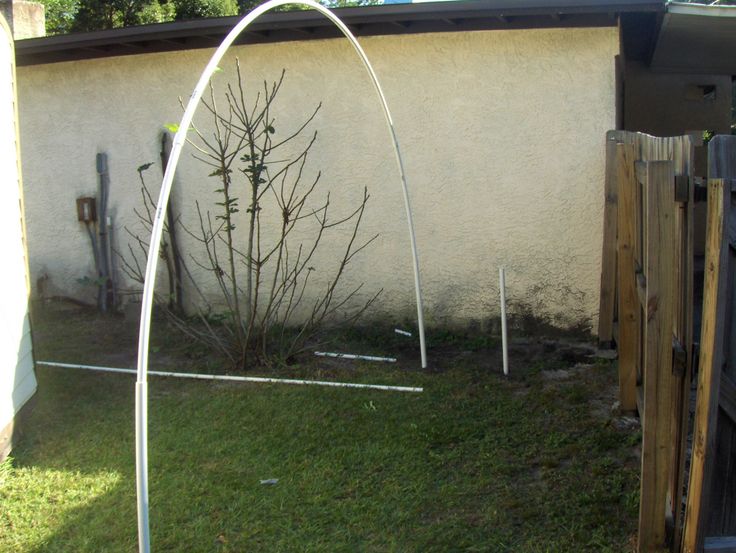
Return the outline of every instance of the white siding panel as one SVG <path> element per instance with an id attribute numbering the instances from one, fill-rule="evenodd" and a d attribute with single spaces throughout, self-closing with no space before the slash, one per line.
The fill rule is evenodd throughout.
<path id="1" fill-rule="evenodd" d="M 14 75 L 14 57 L 12 36 L 5 21 L 0 16 L 0 166 L 2 170 L 0 178 L 0 258 L 3 264 L 0 279 L 0 430 L 11 423 L 15 415 L 34 393 L 37 385 L 33 370 L 32 346 L 28 316 L 27 260 L 25 254 L 21 206 L 20 177 L 16 135 L 16 107 Z"/>

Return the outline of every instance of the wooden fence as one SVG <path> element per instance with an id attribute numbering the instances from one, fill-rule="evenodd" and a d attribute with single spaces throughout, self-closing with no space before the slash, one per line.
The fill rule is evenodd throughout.
<path id="1" fill-rule="evenodd" d="M 736 553 L 736 273 L 736 136 L 716 136 L 709 145 L 708 218 L 707 222 L 704 296 L 696 409 L 693 431 L 693 446 L 682 549 L 685 553 L 694 553 L 704 551 Z"/>
<path id="2" fill-rule="evenodd" d="M 689 411 L 689 395 L 692 364 L 693 278 L 693 174 L 694 140 L 689 136 L 659 138 L 639 133 L 612 131 L 607 136 L 606 202 L 599 338 L 604 342 L 615 341 L 618 347 L 620 399 L 622 410 L 639 412 L 642 425 L 642 465 L 639 524 L 639 551 L 652 551 L 680 541 L 683 516 L 682 504 Z"/>
<path id="3" fill-rule="evenodd" d="M 693 173 L 694 141 L 691 137 L 657 138 L 636 133 L 612 131 L 607 135 L 606 195 L 599 337 L 602 342 L 617 343 L 621 409 L 640 412 L 642 427 L 642 456 L 638 551 L 656 551 L 666 547 L 677 553 L 736 552 L 736 137 L 716 136 L 709 145 L 708 216 L 703 309 L 698 380 L 692 441 L 692 457 L 686 496 L 684 491 L 690 411 L 689 394 L 692 376 L 693 290 L 693 218 L 694 184 Z"/>

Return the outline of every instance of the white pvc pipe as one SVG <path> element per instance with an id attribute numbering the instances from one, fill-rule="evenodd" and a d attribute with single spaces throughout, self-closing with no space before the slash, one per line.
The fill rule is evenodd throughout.
<path id="1" fill-rule="evenodd" d="M 172 148 L 162 183 L 152 228 L 142 299 L 137 370 L 136 399 L 136 466 L 138 507 L 139 552 L 150 553 L 150 538 L 148 520 L 147 461 L 147 441 L 145 429 L 147 425 L 147 394 L 146 379 L 150 331 L 150 324 L 156 271 L 167 205 L 177 164 L 196 110 L 209 81 L 227 50 L 248 25 L 264 13 L 282 5 L 293 4 L 302 5 L 318 11 L 334 23 L 351 43 L 364 65 L 379 97 L 389 129 L 399 170 L 410 237 L 415 285 L 422 368 L 427 367 L 422 298 L 417 249 L 409 198 L 403 163 L 394 126 L 386 100 L 375 73 L 359 43 L 342 21 L 327 9 L 312 0 L 269 0 L 248 13 L 227 35 L 208 63 L 191 95 L 172 143 Z"/>
<path id="2" fill-rule="evenodd" d="M 412 333 L 401 329 L 396 328 L 394 331 L 397 334 L 409 337 L 413 336 L 412 335 Z"/>
<path id="3" fill-rule="evenodd" d="M 137 514 L 138 526 L 139 553 L 150 553 L 149 499 L 148 488 L 148 412 L 147 407 L 148 385 L 147 381 L 136 380 L 135 396 L 136 466 Z"/>
<path id="4" fill-rule="evenodd" d="M 348 359 L 359 360 L 364 360 L 378 362 L 385 362 L 394 363 L 398 360 L 396 358 L 388 357 L 382 357 L 363 355 L 355 354 L 351 354 L 332 352 L 325 352 L 315 351 L 314 355 L 322 357 L 327 357 Z"/>
<path id="5" fill-rule="evenodd" d="M 148 371 L 149 375 L 164 377 L 206 380 L 241 382 L 317 386 L 362 389 L 419 393 L 423 392 L 423 387 L 415 387 L 352 383 L 296 379 L 290 379 L 263 377 L 251 377 L 224 375 L 214 375 L 191 373 L 185 373 L 161 371 Z M 36 364 L 51 367 L 76 369 L 125 374 L 136 374 L 137 370 L 131 369 L 75 364 L 41 361 L 37 361 Z"/>
<path id="6" fill-rule="evenodd" d="M 502 266 L 499 270 L 499 279 L 501 311 L 502 344 L 503 360 L 503 371 L 505 376 L 508 376 L 509 372 L 508 359 L 508 349 L 507 326 L 506 302 L 505 285 L 505 270 Z"/>

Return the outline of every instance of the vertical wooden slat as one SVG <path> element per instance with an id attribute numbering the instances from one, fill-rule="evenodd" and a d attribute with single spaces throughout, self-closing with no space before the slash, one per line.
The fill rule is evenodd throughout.
<path id="1" fill-rule="evenodd" d="M 618 335 L 620 404 L 623 411 L 636 411 L 636 390 L 638 353 L 639 305 L 636 288 L 634 261 L 634 246 L 636 239 L 636 189 L 637 183 L 634 168 L 634 147 L 629 144 L 620 144 L 616 146 L 618 197 L 618 312 L 619 324 Z"/>
<path id="2" fill-rule="evenodd" d="M 643 371 L 644 405 L 643 421 L 642 468 L 639 521 L 639 551 L 645 553 L 664 547 L 666 539 L 665 520 L 671 471 L 672 423 L 671 417 L 673 388 L 672 361 L 672 325 L 675 284 L 672 270 L 675 256 L 674 239 L 674 171 L 672 162 L 657 161 L 647 163 L 645 188 L 646 200 L 645 218 L 647 227 L 645 250 L 645 269 L 647 289 L 644 321 L 645 329 L 645 357 Z"/>
<path id="3" fill-rule="evenodd" d="M 618 131 L 609 131 L 606 135 L 606 161 L 604 191 L 605 196 L 604 213 L 603 244 L 601 264 L 601 286 L 599 310 L 598 338 L 601 345 L 609 345 L 613 339 L 613 329 L 616 294 L 616 261 L 617 219 L 617 182 L 616 175 L 617 161 L 616 146 L 618 142 Z"/>
<path id="4" fill-rule="evenodd" d="M 683 543 L 683 552 L 688 553 L 699 553 L 702 549 L 705 537 L 704 526 L 708 505 L 712 465 L 715 454 L 720 378 L 721 367 L 723 363 L 724 323 L 726 308 L 725 296 L 727 283 L 723 273 L 727 269 L 728 243 L 728 210 L 725 202 L 730 202 L 730 187 L 722 179 L 711 179 L 708 184 L 708 204 L 704 296 L 696 409 L 693 436 L 693 446 Z"/>
<path id="5" fill-rule="evenodd" d="M 675 174 L 687 177 L 688 181 L 687 201 L 676 205 L 676 265 L 678 273 L 676 301 L 677 305 L 674 320 L 674 335 L 684 347 L 686 354 L 686 364 L 684 374 L 675 377 L 673 418 L 672 422 L 674 437 L 671 482 L 672 511 L 674 525 L 673 550 L 679 553 L 682 536 L 682 501 L 685 476 L 685 468 L 687 453 L 690 410 L 690 391 L 693 367 L 692 367 L 694 303 L 694 169 L 695 143 L 692 136 L 683 136 L 674 141 L 673 145 L 675 165 Z"/>
<path id="6" fill-rule="evenodd" d="M 692 367 L 693 273 L 693 203 L 692 186 L 689 186 L 687 201 L 676 204 L 674 215 L 675 253 L 671 270 L 674 274 L 674 302 L 672 316 L 672 333 L 686 351 L 687 361 L 684 374 L 675 376 L 672 381 L 672 406 L 671 416 L 672 441 L 670 445 L 671 467 L 667 516 L 673 527 L 673 548 L 675 552 L 679 551 L 681 528 L 682 497 L 689 416 L 689 396 Z M 691 185 L 693 173 L 694 143 L 692 136 L 684 136 L 660 138 L 640 133 L 635 140 L 639 145 L 641 159 L 645 161 L 660 161 L 669 160 L 673 162 L 675 175 L 686 176 Z M 646 211 L 646 197 L 641 197 L 641 210 Z M 646 239 L 646 229 L 642 228 L 642 238 Z M 646 252 L 642 252 L 636 259 L 642 259 Z M 642 364 L 645 351 L 641 351 Z"/>
<path id="7" fill-rule="evenodd" d="M 713 138 L 708 145 L 708 178 L 736 178 L 736 136 L 718 135 Z"/>
<path id="8" fill-rule="evenodd" d="M 642 190 L 635 181 L 631 195 L 633 210 L 633 239 L 625 235 L 621 226 L 627 215 L 621 213 L 625 199 L 618 197 L 619 255 L 617 276 L 619 319 L 619 353 L 621 404 L 625 404 L 628 369 L 633 366 L 638 373 L 632 380 L 644 383 L 643 366 L 651 367 L 656 356 L 669 368 L 655 374 L 653 387 L 644 385 L 640 390 L 641 414 L 644 426 L 648 424 L 652 438 L 644 449 L 656 460 L 642 464 L 642 496 L 643 504 L 641 534 L 645 542 L 653 532 L 659 536 L 646 549 L 664 544 L 664 535 L 672 531 L 674 552 L 679 550 L 681 527 L 682 496 L 689 410 L 689 386 L 691 371 L 693 295 L 693 263 L 692 186 L 688 188 L 687 201 L 674 202 L 674 184 L 670 179 L 657 197 Z M 633 268 L 642 268 L 645 274 L 657 262 L 667 278 L 666 282 L 651 281 L 651 285 L 666 289 L 667 306 L 657 305 L 657 311 L 667 311 L 657 325 L 658 339 L 652 339 L 652 325 L 649 319 L 646 336 L 642 320 L 653 314 L 651 303 L 646 314 L 637 313 L 632 282 L 630 310 L 621 311 L 626 302 L 623 288 L 628 281 L 625 255 L 629 244 L 633 253 Z M 659 138 L 640 133 L 620 133 L 619 142 L 632 143 L 634 150 L 631 160 L 673 162 L 672 174 L 687 176 L 692 184 L 693 142 L 690 136 Z M 672 375 L 672 336 L 686 349 L 688 360 L 684 374 Z M 656 213 L 666 218 L 669 234 L 646 227 Z M 657 521 L 655 531 L 646 519 L 649 503 L 658 511 L 650 516 Z M 656 236 L 665 237 L 666 244 L 656 246 Z M 650 470 L 651 463 L 658 465 L 660 470 Z M 665 517 L 671 525 L 665 530 Z"/>
<path id="9" fill-rule="evenodd" d="M 736 424 L 721 408 L 717 420 L 717 426 L 715 432 L 715 452 L 710 479 L 708 509 L 704 526 L 706 540 L 711 537 L 720 536 L 731 536 L 732 552 L 736 552 Z M 721 377 L 721 386 L 719 392 L 719 402 L 723 402 L 723 386 L 725 381 Z M 733 279 L 733 260 L 730 265 Z M 724 357 L 729 355 L 725 352 Z"/>
<path id="10" fill-rule="evenodd" d="M 724 232 L 729 238 L 731 245 L 728 249 L 727 266 L 721 268 L 720 278 L 725 280 L 725 297 L 726 311 L 723 321 L 723 331 L 724 335 L 719 396 L 720 408 L 718 414 L 715 433 L 715 453 L 712 460 L 711 485 L 707 490 L 708 500 L 704 506 L 707 510 L 702 529 L 706 534 L 706 545 L 713 536 L 729 536 L 732 549 L 736 552 L 736 421 L 733 417 L 735 403 L 732 385 L 736 372 L 736 253 L 733 246 L 736 242 L 736 218 L 733 214 L 736 208 L 733 191 L 735 181 L 731 180 L 730 202 L 728 193 L 729 187 L 725 185 L 724 216 Z M 736 136 L 719 135 L 713 138 L 708 146 L 709 158 L 709 178 L 736 179 Z"/>

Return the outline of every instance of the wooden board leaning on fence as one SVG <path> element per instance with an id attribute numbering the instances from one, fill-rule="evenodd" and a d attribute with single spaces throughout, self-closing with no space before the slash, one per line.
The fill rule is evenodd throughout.
<path id="1" fill-rule="evenodd" d="M 698 553 L 702 551 L 736 552 L 736 234 L 736 136 L 715 136 L 709 145 L 708 216 L 707 224 L 704 294 L 696 409 L 693 433 L 693 449 L 682 548 L 685 553 Z"/>

